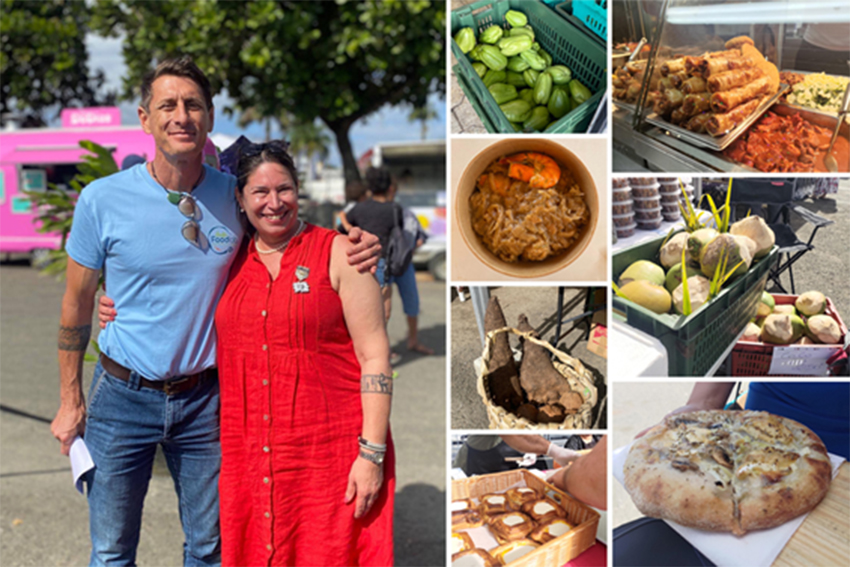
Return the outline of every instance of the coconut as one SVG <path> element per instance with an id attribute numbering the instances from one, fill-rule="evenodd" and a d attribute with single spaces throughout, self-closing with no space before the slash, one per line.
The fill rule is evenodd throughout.
<path id="1" fill-rule="evenodd" d="M 701 249 L 700 256 L 701 271 L 708 279 L 713 277 L 717 266 L 725 254 L 728 258 L 726 264 L 727 272 L 743 260 L 743 263 L 734 271 L 734 276 L 740 276 L 747 272 L 752 261 L 752 257 L 747 246 L 741 244 L 734 236 L 727 234 L 719 234 Z"/>
<path id="2" fill-rule="evenodd" d="M 737 240 L 739 244 L 747 248 L 750 254 L 751 258 L 755 258 L 755 253 L 757 250 L 757 245 L 753 240 L 746 236 L 733 234 L 732 236 Z"/>
<path id="3" fill-rule="evenodd" d="M 663 285 L 665 281 L 665 273 L 663 269 L 655 263 L 645 260 L 638 260 L 627 267 L 618 280 L 618 285 L 622 287 L 633 281 L 644 280 L 659 286 Z"/>
<path id="4" fill-rule="evenodd" d="M 744 332 L 740 340 L 754 342 L 759 342 L 762 329 L 756 324 L 750 321 L 745 328 Z"/>
<path id="5" fill-rule="evenodd" d="M 776 344 L 790 344 L 795 342 L 803 335 L 805 328 L 805 324 L 800 317 L 795 315 L 777 314 L 774 313 L 766 317 L 765 322 L 762 328 L 761 337 L 761 341 Z"/>
<path id="6" fill-rule="evenodd" d="M 773 310 L 773 314 L 781 314 L 796 315 L 797 313 L 794 304 L 782 304 L 780 305 L 776 305 Z"/>
<path id="7" fill-rule="evenodd" d="M 677 263 L 669 269 L 666 277 L 665 286 L 667 290 L 671 293 L 682 283 L 682 274 L 681 263 Z M 696 275 L 701 274 L 700 270 L 689 265 L 686 268 L 687 278 Z"/>
<path id="8" fill-rule="evenodd" d="M 691 309 L 692 313 L 697 311 L 700 307 L 708 301 L 710 289 L 710 281 L 699 275 L 687 277 Z M 684 296 L 684 285 L 680 284 L 673 292 L 672 297 L 675 309 L 678 313 L 683 314 Z"/>
<path id="9" fill-rule="evenodd" d="M 652 311 L 659 314 L 667 313 L 670 309 L 671 305 L 671 299 L 670 295 L 664 287 L 657 285 L 645 280 L 636 280 L 628 283 L 620 288 L 620 293 L 631 301 Z"/>
<path id="10" fill-rule="evenodd" d="M 682 249 L 687 246 L 689 234 L 686 232 L 679 232 L 672 237 L 660 248 L 660 260 L 661 264 L 666 270 L 678 263 L 681 263 L 682 253 Z"/>
<path id="11" fill-rule="evenodd" d="M 817 291 L 809 291 L 799 296 L 795 302 L 795 304 L 797 311 L 806 316 L 811 316 L 823 313 L 826 307 L 826 299 L 824 295 Z"/>
<path id="12" fill-rule="evenodd" d="M 762 292 L 758 306 L 757 317 L 764 317 L 772 313 L 775 307 L 775 302 L 774 298 L 770 294 L 766 292 Z"/>
<path id="13" fill-rule="evenodd" d="M 804 335 L 795 343 L 793 344 L 798 345 L 802 345 L 800 346 L 817 344 L 816 341 L 805 335 Z"/>
<path id="14" fill-rule="evenodd" d="M 749 216 L 731 225 L 728 232 L 737 236 L 745 236 L 749 238 L 754 242 L 755 246 L 754 258 L 759 258 L 768 254 L 774 245 L 775 241 L 775 236 L 772 230 L 760 216 Z"/>
<path id="15" fill-rule="evenodd" d="M 702 228 L 691 233 L 688 239 L 688 251 L 692 259 L 698 260 L 702 249 L 705 245 L 718 235 L 718 232 L 712 228 Z"/>
<path id="16" fill-rule="evenodd" d="M 827 315 L 814 315 L 808 319 L 806 332 L 808 336 L 820 343 L 827 344 L 838 344 L 841 339 L 841 331 L 836 321 L 831 317 Z"/>

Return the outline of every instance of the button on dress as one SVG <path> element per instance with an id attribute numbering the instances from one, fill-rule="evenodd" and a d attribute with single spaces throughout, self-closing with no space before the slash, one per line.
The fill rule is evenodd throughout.
<path id="1" fill-rule="evenodd" d="M 340 297 L 330 284 L 329 265 L 335 232 L 310 225 L 292 240 L 282 256 L 280 273 L 274 281 L 260 259 L 252 240 L 242 247 L 217 310 L 218 361 L 221 389 L 221 435 L 222 461 L 220 479 L 222 565 L 393 565 L 394 450 L 389 433 L 383 483 L 377 500 L 365 518 L 354 520 L 354 503 L 343 504 L 350 469 L 359 452 L 358 439 L 362 425 L 360 382 L 361 372 L 345 322 Z"/>

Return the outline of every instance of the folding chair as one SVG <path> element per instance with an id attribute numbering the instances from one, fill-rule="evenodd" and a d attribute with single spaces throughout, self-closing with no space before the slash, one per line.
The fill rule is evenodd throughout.
<path id="1" fill-rule="evenodd" d="M 834 221 L 824 218 L 793 202 L 794 190 L 794 183 L 789 181 L 762 179 L 735 179 L 733 183 L 731 205 L 734 213 L 747 206 L 753 214 L 763 214 L 767 224 L 774 231 L 779 261 L 769 274 L 769 278 L 782 293 L 788 293 L 781 281 L 781 275 L 788 271 L 792 294 L 796 294 L 793 273 L 793 264 L 814 247 L 812 243 L 819 228 L 833 224 Z M 795 212 L 807 223 L 814 227 L 807 242 L 800 240 L 789 224 L 791 211 Z"/>

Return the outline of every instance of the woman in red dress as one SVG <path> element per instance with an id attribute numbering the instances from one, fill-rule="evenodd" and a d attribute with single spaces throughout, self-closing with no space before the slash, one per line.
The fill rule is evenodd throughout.
<path id="1" fill-rule="evenodd" d="M 238 255 L 216 313 L 221 400 L 221 432 L 222 464 L 219 484 L 223 565 L 392 565 L 393 559 L 394 452 L 389 432 L 392 380 L 379 285 L 369 273 L 361 274 L 346 261 L 347 238 L 332 231 L 298 221 L 297 174 L 284 145 L 275 142 L 253 147 L 239 159 L 237 199 L 254 231 Z"/>

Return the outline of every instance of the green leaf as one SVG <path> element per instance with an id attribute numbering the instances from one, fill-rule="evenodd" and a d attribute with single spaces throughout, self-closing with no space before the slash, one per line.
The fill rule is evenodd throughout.
<path id="1" fill-rule="evenodd" d="M 689 316 L 692 312 L 689 289 L 686 257 L 687 251 L 687 246 L 683 246 L 682 249 L 681 268 L 683 291 L 683 302 L 682 311 L 684 316 Z"/>

